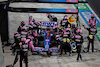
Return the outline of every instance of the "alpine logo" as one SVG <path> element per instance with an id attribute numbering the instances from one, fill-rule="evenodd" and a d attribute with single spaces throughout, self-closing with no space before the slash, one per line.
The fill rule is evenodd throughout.
<path id="1" fill-rule="evenodd" d="M 55 26 L 56 22 L 42 22 L 42 25 L 47 26 Z"/>

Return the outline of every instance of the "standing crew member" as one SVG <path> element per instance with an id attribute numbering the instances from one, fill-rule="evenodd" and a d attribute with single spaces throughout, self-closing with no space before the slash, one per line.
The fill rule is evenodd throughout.
<path id="1" fill-rule="evenodd" d="M 63 19 L 61 20 L 60 25 L 63 27 L 68 28 L 69 25 L 71 28 L 71 25 L 68 21 L 68 16 L 65 15 Z"/>
<path id="2" fill-rule="evenodd" d="M 71 49 L 70 42 L 70 28 L 66 28 L 66 30 L 63 30 L 63 35 L 62 33 L 63 41 L 63 42 L 61 46 L 61 50 L 60 54 L 61 56 L 64 49 L 66 55 L 66 51 L 68 51 L 70 56 L 71 53 Z"/>
<path id="3" fill-rule="evenodd" d="M 76 42 L 76 43 L 78 56 L 77 57 L 77 63 L 79 61 L 79 57 L 82 61 L 81 50 L 81 49 L 83 41 L 83 36 L 81 35 L 82 31 L 83 30 L 79 29 L 76 31 L 76 35 L 71 38 Z"/>
<path id="4" fill-rule="evenodd" d="M 94 25 L 96 28 L 96 20 L 94 19 L 95 15 L 93 14 L 92 13 L 91 18 L 88 23 L 88 24 L 91 28 L 91 25 Z"/>
<path id="5" fill-rule="evenodd" d="M 87 37 L 88 39 L 88 47 L 86 48 L 88 48 L 87 52 L 89 52 L 90 44 L 91 42 L 92 46 L 92 52 L 94 52 L 94 43 L 95 35 L 97 32 L 96 28 L 94 27 L 96 26 L 91 26 L 91 28 L 87 28 L 87 29 L 89 32 L 89 36 Z"/>

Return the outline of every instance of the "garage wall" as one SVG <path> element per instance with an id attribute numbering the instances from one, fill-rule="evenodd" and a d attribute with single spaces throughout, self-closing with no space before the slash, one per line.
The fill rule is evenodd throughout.
<path id="1" fill-rule="evenodd" d="M 33 16 L 33 17 L 36 21 L 49 22 L 51 21 L 46 17 L 46 13 L 17 13 L 9 12 L 9 36 L 12 43 L 13 41 L 13 36 L 15 31 L 16 33 L 18 26 L 19 26 L 21 21 L 25 21 L 28 25 L 28 20 L 29 16 Z M 51 14 L 57 17 L 58 18 L 58 22 L 62 21 L 60 20 L 67 14 Z M 72 14 L 67 15 L 70 17 L 71 15 Z M 76 15 L 75 14 L 75 16 L 76 16 Z"/>
<path id="2" fill-rule="evenodd" d="M 42 21 L 47 22 L 45 21 L 50 22 L 48 18 L 46 17 L 46 13 L 22 13 L 16 12 L 18 13 L 14 12 L 9 12 L 9 36 L 12 43 L 13 41 L 13 36 L 15 31 L 17 31 L 18 26 L 19 26 L 21 21 L 25 21 L 28 25 L 28 20 L 29 16 L 33 16 L 33 18 L 37 21 Z M 54 8 L 59 9 L 57 8 L 62 9 L 73 9 L 73 6 L 72 5 L 64 4 L 58 4 L 54 3 L 56 4 L 49 3 L 51 4 L 44 3 L 46 4 L 42 3 L 12 3 L 11 2 L 10 7 L 18 7 L 31 8 Z M 65 15 L 67 14 L 52 14 L 54 15 L 59 19 L 58 22 L 62 21 L 61 20 L 64 16 Z M 71 16 L 71 14 L 70 14 L 67 16 Z M 66 7 L 63 7 L 64 6 Z"/>

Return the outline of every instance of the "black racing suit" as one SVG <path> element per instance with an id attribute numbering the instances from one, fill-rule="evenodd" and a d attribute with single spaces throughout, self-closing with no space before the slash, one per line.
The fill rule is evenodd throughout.
<path id="1" fill-rule="evenodd" d="M 17 38 L 15 35 L 14 37 L 14 41 L 15 41 L 12 46 L 12 53 L 15 53 L 16 49 L 20 49 L 19 42 L 20 44 L 20 38 Z"/>
<path id="2" fill-rule="evenodd" d="M 23 26 L 19 26 L 17 30 L 18 33 L 21 33 L 22 29 Z"/>
<path id="3" fill-rule="evenodd" d="M 87 37 L 89 42 L 88 43 L 87 49 L 88 48 L 87 52 L 89 52 L 90 45 L 91 43 L 92 48 L 92 52 L 94 52 L 94 37 L 93 34 L 91 39 L 89 36 Z"/>
<path id="4" fill-rule="evenodd" d="M 66 33 L 61 36 L 64 38 L 66 38 L 66 42 L 62 42 L 61 45 L 61 50 L 60 54 L 61 56 L 64 49 L 66 55 L 66 51 L 68 51 L 70 56 L 71 51 L 71 47 L 69 42 L 67 42 L 67 37 L 70 41 L 70 31 L 69 34 L 67 30 Z M 67 33 L 68 33 L 68 34 L 67 35 Z"/>
<path id="5" fill-rule="evenodd" d="M 86 28 L 88 31 L 90 36 L 90 34 L 96 34 L 97 32 L 96 28 Z"/>
<path id="6" fill-rule="evenodd" d="M 49 13 L 48 18 L 51 20 L 49 21 L 53 21 L 57 22 L 57 17 L 54 16 L 50 14 Z"/>
<path id="7" fill-rule="evenodd" d="M 77 55 L 77 60 L 79 60 L 79 58 L 82 59 L 81 53 L 81 49 L 83 41 L 83 36 L 81 35 L 75 35 L 73 38 L 73 39 L 76 43 L 78 56 Z"/>
<path id="8" fill-rule="evenodd" d="M 90 44 L 91 42 L 92 46 L 91 44 L 92 48 L 92 52 L 94 52 L 94 43 L 95 35 L 97 32 L 96 28 L 87 28 L 88 32 L 89 30 L 89 35 L 87 38 L 88 40 L 88 44 L 87 48 L 88 48 L 87 52 L 89 52 Z M 91 34 L 92 36 L 92 38 L 89 37 Z"/>
<path id="9" fill-rule="evenodd" d="M 71 28 L 71 25 L 68 21 L 67 19 L 64 19 L 60 21 L 62 22 L 60 23 L 62 27 L 68 28 L 68 26 L 69 24 Z"/>
<path id="10" fill-rule="evenodd" d="M 72 32 L 73 37 L 76 33 L 77 28 L 75 27 L 71 29 L 72 31 Z"/>
<path id="11" fill-rule="evenodd" d="M 26 42 L 21 44 L 20 47 L 20 67 L 22 67 L 22 61 L 25 61 L 25 66 L 28 67 L 28 55 L 29 45 L 28 45 L 30 41 L 27 43 Z"/>

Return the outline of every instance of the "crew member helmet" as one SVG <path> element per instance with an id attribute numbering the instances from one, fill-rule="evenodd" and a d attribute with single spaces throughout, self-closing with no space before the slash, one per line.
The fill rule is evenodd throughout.
<path id="1" fill-rule="evenodd" d="M 90 16 L 94 18 L 96 16 L 93 14 Z"/>
<path id="2" fill-rule="evenodd" d="M 75 32 L 78 33 L 82 33 L 82 31 L 83 30 L 79 29 Z"/>

